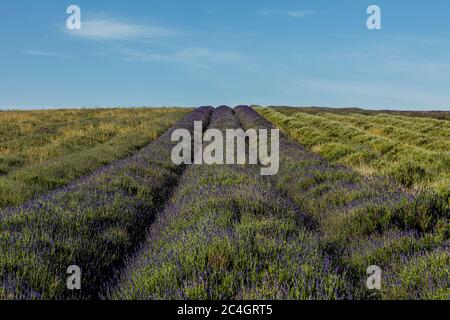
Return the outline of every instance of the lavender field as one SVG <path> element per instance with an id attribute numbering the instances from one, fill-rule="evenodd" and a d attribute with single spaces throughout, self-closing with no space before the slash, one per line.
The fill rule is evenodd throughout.
<path id="1" fill-rule="evenodd" d="M 448 120 L 416 115 L 405 115 L 424 130 L 424 145 L 441 147 L 438 152 L 414 149 L 424 157 L 411 163 L 412 168 L 426 167 L 427 177 L 414 177 L 410 185 L 406 185 L 408 170 L 397 176 L 370 157 L 374 169 L 368 174 L 349 163 L 315 150 L 304 128 L 297 130 L 295 126 L 304 122 L 322 139 L 336 139 L 336 131 L 327 125 L 312 122 L 310 112 L 291 120 L 292 110 L 221 106 L 217 108 L 201 107 L 194 110 L 166 109 L 143 123 L 153 133 L 151 139 L 140 137 L 134 148 L 103 159 L 106 148 L 94 144 L 82 152 L 60 157 L 15 169 L 10 161 L 0 181 L 0 300 L 161 300 L 245 300 L 450 299 L 450 186 L 446 181 L 450 168 L 448 162 Z M 259 164 L 199 164 L 175 165 L 171 158 L 173 132 L 178 128 L 194 133 L 194 121 L 203 121 L 203 130 L 214 129 L 224 133 L 229 129 L 282 129 L 279 141 L 279 173 L 262 177 Z M 385 114 L 391 128 L 403 140 L 408 132 L 406 120 L 397 115 Z M 67 287 L 67 267 L 76 265 L 81 268 L 81 288 L 73 290 Z M 374 290 L 367 286 L 367 268 L 375 265 L 382 271 L 381 288 Z M 351 143 L 348 133 L 342 133 L 347 137 L 346 156 L 360 152 L 368 142 Z M 399 159 L 411 150 L 396 142 L 393 146 Z M 425 134 L 428 121 L 441 124 L 433 133 Z M 349 116 L 346 111 L 345 118 L 375 121 L 355 112 Z M 45 180 L 45 172 L 51 172 L 53 184 Z M 30 190 L 22 195 L 14 190 L 26 190 L 29 184 Z M 91 154 L 98 156 L 86 163 Z M 28 170 L 35 170 L 34 175 L 27 175 Z M 408 140 L 412 145 L 417 135 Z M 435 178 L 433 168 L 439 168 Z M 371 122 L 371 130 L 378 125 Z"/>

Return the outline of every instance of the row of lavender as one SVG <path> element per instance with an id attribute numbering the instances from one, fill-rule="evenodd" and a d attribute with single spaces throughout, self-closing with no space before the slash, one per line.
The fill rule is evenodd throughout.
<path id="1" fill-rule="evenodd" d="M 413 299 L 417 298 L 448 299 L 450 295 L 450 260 L 449 247 L 450 227 L 449 223 L 450 211 L 448 200 L 433 193 L 410 195 L 401 191 L 398 186 L 386 179 L 377 178 L 369 179 L 363 177 L 343 166 L 333 165 L 282 135 L 280 143 L 280 173 L 269 180 L 273 187 L 292 199 L 297 206 L 310 215 L 317 232 L 320 236 L 321 250 L 330 257 L 335 267 L 340 269 L 352 287 L 348 295 L 357 298 L 366 298 L 374 294 L 366 290 L 367 266 L 378 265 L 384 273 L 383 290 L 374 296 L 385 298 Z M 252 108 L 242 106 L 236 108 L 236 114 L 245 128 L 273 128 L 272 124 L 257 114 Z"/>
<path id="2" fill-rule="evenodd" d="M 94 173 L 46 196 L 30 202 L 18 208 L 10 208 L 0 212 L 0 299 L 53 299 L 76 298 L 97 298 L 110 279 L 111 275 L 116 269 L 121 267 L 126 256 L 132 253 L 143 238 L 157 211 L 161 209 L 165 200 L 175 186 L 183 171 L 183 167 L 175 166 L 171 160 L 171 133 L 177 128 L 186 128 L 192 132 L 194 121 L 208 122 L 213 109 L 204 107 L 195 110 L 157 140 L 131 157 L 100 169 Z M 67 269 L 69 265 L 78 265 L 82 271 L 82 291 L 69 292 L 66 287 Z"/>
<path id="3" fill-rule="evenodd" d="M 304 225 L 301 212 L 290 200 L 284 198 L 259 176 L 259 170 L 255 166 L 235 165 L 195 165 L 186 170 L 174 195 L 163 212 L 151 227 L 146 244 L 138 255 L 130 261 L 117 288 L 111 288 L 109 297 L 119 299 L 329 299 L 346 298 L 345 293 L 349 291 L 343 278 L 332 269 L 328 259 L 320 254 L 319 238 Z M 232 109 L 220 106 L 212 115 L 211 127 L 223 130 L 241 127 Z"/>

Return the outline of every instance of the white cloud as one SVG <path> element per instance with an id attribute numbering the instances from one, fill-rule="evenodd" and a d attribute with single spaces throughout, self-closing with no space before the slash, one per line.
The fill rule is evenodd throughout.
<path id="1" fill-rule="evenodd" d="M 272 10 L 263 10 L 258 13 L 259 15 L 266 16 L 271 16 L 278 15 L 285 16 L 293 18 L 301 18 L 314 14 L 314 11 L 310 10 L 290 10 L 286 11 Z"/>
<path id="2" fill-rule="evenodd" d="M 176 34 L 175 31 L 159 26 L 140 24 L 134 24 L 111 18 L 96 18 L 98 19 L 84 20 L 82 21 L 81 30 L 71 30 L 73 31 L 66 30 L 71 34 L 81 37 L 93 40 L 122 40 L 137 39 L 154 38 L 170 36 Z"/>

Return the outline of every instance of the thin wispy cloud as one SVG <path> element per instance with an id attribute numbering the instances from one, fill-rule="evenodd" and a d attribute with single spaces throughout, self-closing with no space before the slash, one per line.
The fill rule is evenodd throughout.
<path id="1" fill-rule="evenodd" d="M 206 48 L 196 47 L 189 47 L 174 52 L 166 53 L 159 53 L 148 51 L 122 48 L 111 53 L 117 55 L 126 60 L 138 62 L 175 62 L 189 64 L 204 62 L 226 63 L 243 61 L 244 57 L 238 53 L 230 52 L 217 52 Z"/>
<path id="2" fill-rule="evenodd" d="M 66 59 L 71 57 L 72 56 L 60 53 L 47 51 L 39 50 L 26 50 L 22 52 L 22 54 L 32 56 L 47 57 L 51 58 L 55 58 Z"/>
<path id="3" fill-rule="evenodd" d="M 386 37 L 395 41 L 399 41 L 413 43 L 417 43 L 426 45 L 447 46 L 448 48 L 448 40 L 444 39 L 440 39 L 436 37 L 429 37 L 419 36 L 393 35 L 389 35 Z"/>
<path id="4" fill-rule="evenodd" d="M 103 55 L 108 55 L 122 60 L 132 62 L 153 63 L 166 63 L 182 65 L 197 68 L 195 69 L 213 70 L 215 66 L 228 64 L 233 66 L 237 65 L 250 68 L 250 64 L 247 58 L 241 54 L 230 51 L 218 51 L 200 47 L 193 47 L 183 48 L 170 52 L 166 52 L 146 50 L 125 48 L 115 48 L 103 53 Z"/>
<path id="5" fill-rule="evenodd" d="M 82 21 L 81 30 L 76 30 L 68 31 L 69 33 L 79 37 L 94 40 L 121 40 L 144 39 L 172 36 L 178 34 L 175 31 L 167 28 L 155 25 L 129 23 L 119 19 L 105 17 L 101 18 L 96 18 Z"/>
<path id="6" fill-rule="evenodd" d="M 284 16 L 292 18 L 302 18 L 306 16 L 313 15 L 315 12 L 311 10 L 289 10 L 285 11 L 275 10 L 263 10 L 258 13 L 259 15 L 264 16 Z"/>

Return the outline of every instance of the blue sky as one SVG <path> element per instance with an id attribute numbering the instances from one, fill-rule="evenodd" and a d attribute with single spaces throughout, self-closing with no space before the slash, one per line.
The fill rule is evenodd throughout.
<path id="1" fill-rule="evenodd" d="M 348 0 L 344 1 L 272 0 L 189 0 L 114 1 L 100 0 L 3 0 L 0 4 L 0 108 L 107 106 L 188 106 L 230 104 L 246 104 L 380 108 L 399 109 L 431 109 L 450 110 L 450 2 L 446 0 L 420 1 L 393 0 L 381 1 Z M 371 4 L 380 5 L 382 12 L 382 30 L 370 31 L 366 28 L 366 9 Z M 67 7 L 72 4 L 80 6 L 82 13 L 82 30 L 70 31 L 65 28 Z"/>

